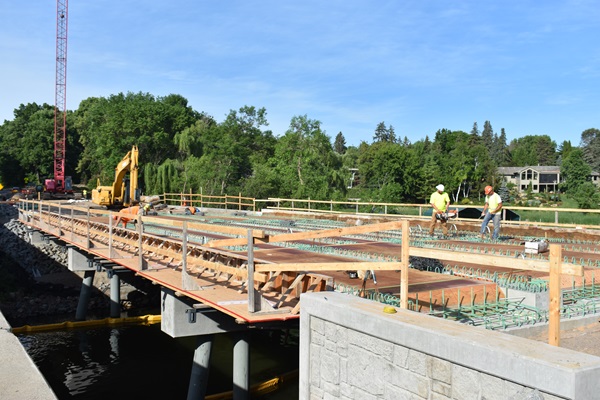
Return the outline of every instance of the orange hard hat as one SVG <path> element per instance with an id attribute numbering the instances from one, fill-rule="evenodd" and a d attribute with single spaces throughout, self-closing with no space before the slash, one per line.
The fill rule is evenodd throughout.
<path id="1" fill-rule="evenodd" d="M 491 186 L 486 186 L 484 190 L 484 191 L 486 195 L 492 192 L 493 191 L 493 187 Z"/>

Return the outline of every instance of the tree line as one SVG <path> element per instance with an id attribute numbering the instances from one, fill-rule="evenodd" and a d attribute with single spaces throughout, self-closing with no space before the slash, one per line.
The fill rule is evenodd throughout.
<path id="1" fill-rule="evenodd" d="M 557 145 L 548 135 L 528 135 L 508 142 L 505 130 L 495 133 L 489 121 L 485 121 L 481 131 L 476 121 L 470 132 L 442 129 L 413 143 L 397 135 L 393 127 L 380 121 L 358 146 L 347 146 L 343 133 L 339 131 L 333 140 L 321 127 L 321 122 L 302 115 L 292 116 L 288 129 L 278 136 L 269 130 L 266 109 L 249 106 L 230 111 L 223 121 L 193 109 L 185 98 L 176 94 L 159 97 L 144 92 L 85 98 L 76 110 L 67 111 L 66 175 L 72 175 L 73 181 L 94 188 L 98 177 L 104 185 L 112 182 L 116 165 L 134 144 L 139 147 L 140 181 L 146 194 L 182 191 L 217 195 L 241 193 L 250 197 L 310 198 L 317 200 L 345 200 L 348 196 L 382 202 L 425 202 L 438 183 L 443 183 L 452 194 L 454 202 L 479 195 L 487 184 L 500 185 L 497 166 L 560 165 L 567 179 L 561 189 L 573 193 L 584 190 L 586 196 L 594 200 L 597 192 L 588 180 L 591 170 L 600 171 L 600 130 L 592 128 L 581 133 L 581 145 L 577 147 L 566 141 Z M 0 125 L 0 181 L 5 187 L 39 183 L 53 175 L 54 106 L 30 103 L 14 109 L 14 118 Z"/>

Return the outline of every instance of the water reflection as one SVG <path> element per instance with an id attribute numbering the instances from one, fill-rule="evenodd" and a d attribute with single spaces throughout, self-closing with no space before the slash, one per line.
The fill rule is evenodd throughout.
<path id="1" fill-rule="evenodd" d="M 113 400 L 138 398 L 186 399 L 195 345 L 195 338 L 174 339 L 163 333 L 158 325 L 148 326 L 130 326 L 126 327 L 39 333 L 31 335 L 20 335 L 19 339 L 60 400 L 71 399 L 99 400 L 109 398 Z M 251 371 L 253 383 L 273 377 L 298 367 L 298 345 L 296 340 L 283 340 L 279 332 L 253 332 L 251 336 Z M 233 341 L 226 335 L 216 335 L 211 360 L 209 394 L 231 390 L 232 352 Z M 269 395 L 269 399 L 277 399 L 276 395 Z M 294 399 L 288 395 L 284 399 Z"/>

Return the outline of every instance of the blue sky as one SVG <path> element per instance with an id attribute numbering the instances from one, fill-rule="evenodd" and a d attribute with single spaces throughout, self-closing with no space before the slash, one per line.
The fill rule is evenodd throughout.
<path id="1" fill-rule="evenodd" d="M 180 0 L 162 1 L 142 0 L 69 1 L 67 109 L 75 110 L 83 99 L 131 91 L 163 96 L 174 93 L 184 96 L 195 110 L 209 113 L 220 123 L 230 111 L 246 105 L 266 108 L 269 127 L 277 137 L 284 134 L 293 115 L 305 115 L 320 122 L 332 140 L 341 130 L 349 146 L 371 141 L 378 122 L 393 126 L 397 135 L 415 142 L 442 129 L 470 131 L 476 121 L 480 130 L 487 119 L 497 135 L 503 127 L 509 140 L 527 135 L 548 135 L 560 145 L 565 139 L 578 146 L 582 131 L 600 126 L 600 3 L 596 1 L 474 1 L 264 0 L 228 1 Z M 13 110 L 23 103 L 54 104 L 55 68 L 56 3 L 50 0 L 0 1 L 0 9 L 0 121 L 13 119 Z"/>

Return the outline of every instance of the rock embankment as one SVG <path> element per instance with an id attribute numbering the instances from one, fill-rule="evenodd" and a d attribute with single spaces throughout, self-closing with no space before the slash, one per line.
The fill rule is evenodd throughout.
<path id="1" fill-rule="evenodd" d="M 27 318 L 74 313 L 78 303 L 81 278 L 67 269 L 67 253 L 65 247 L 52 242 L 38 246 L 33 246 L 28 243 L 26 226 L 18 221 L 18 210 L 10 204 L 0 203 L 0 281 L 0 308 L 10 323 L 26 323 Z M 109 289 L 106 281 L 97 282 L 95 278 L 96 287 L 100 289 L 92 294 L 89 305 L 89 310 L 99 310 L 103 312 L 109 308 L 109 300 L 101 292 Z"/>

